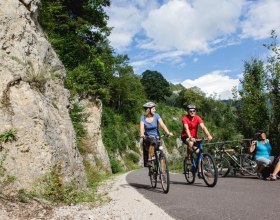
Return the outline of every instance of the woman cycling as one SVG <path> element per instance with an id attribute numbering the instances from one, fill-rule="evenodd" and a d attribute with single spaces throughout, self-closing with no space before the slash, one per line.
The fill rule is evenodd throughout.
<path id="1" fill-rule="evenodd" d="M 156 107 L 155 103 L 151 102 L 148 102 L 143 105 L 144 111 L 145 109 L 145 114 L 141 116 L 140 123 L 140 137 L 143 138 L 143 145 L 144 153 L 143 151 L 144 157 L 144 165 L 147 166 L 151 166 L 152 157 L 154 154 L 154 147 L 156 144 L 156 139 L 161 136 L 160 135 L 159 130 L 159 124 L 164 131 L 167 136 L 173 136 L 173 135 L 167 128 L 159 114 L 155 113 L 156 111 Z M 145 163 L 145 151 L 148 152 L 148 159 L 147 163 Z"/>

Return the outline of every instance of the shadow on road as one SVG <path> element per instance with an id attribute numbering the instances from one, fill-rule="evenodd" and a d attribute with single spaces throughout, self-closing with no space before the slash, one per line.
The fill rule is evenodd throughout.
<path id="1" fill-rule="evenodd" d="M 170 180 L 170 184 L 175 185 L 184 185 L 189 186 L 202 187 L 206 187 L 208 186 L 202 183 L 199 183 L 189 184 L 185 182 L 171 181 Z"/>
<path id="2" fill-rule="evenodd" d="M 129 185 L 137 189 L 144 189 L 149 191 L 163 194 L 164 192 L 162 190 L 160 183 L 158 183 L 160 187 L 154 188 L 148 185 L 141 184 L 137 183 L 129 183 Z"/>

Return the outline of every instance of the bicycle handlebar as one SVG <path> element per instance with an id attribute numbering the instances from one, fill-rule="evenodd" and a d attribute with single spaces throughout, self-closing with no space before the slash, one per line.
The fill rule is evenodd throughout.
<path id="1" fill-rule="evenodd" d="M 163 134 L 159 136 L 146 136 L 146 135 L 143 137 L 140 136 L 140 138 L 155 138 L 156 139 L 166 137 L 173 137 L 171 135 Z"/>

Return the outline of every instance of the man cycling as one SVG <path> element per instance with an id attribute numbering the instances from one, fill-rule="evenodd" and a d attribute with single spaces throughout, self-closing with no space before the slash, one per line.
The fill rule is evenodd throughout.
<path id="1" fill-rule="evenodd" d="M 213 138 L 204 124 L 202 118 L 197 115 L 196 114 L 196 106 L 194 105 L 187 105 L 186 107 L 185 105 L 185 110 L 188 114 L 182 117 L 182 122 L 183 126 L 181 134 L 181 139 L 187 146 L 187 153 L 186 157 L 190 158 L 189 157 L 194 146 L 196 139 L 198 139 L 198 127 L 199 129 L 199 126 L 206 135 L 209 142 Z M 199 172 L 201 170 L 200 166 L 199 168 Z M 198 149 L 196 153 L 200 153 L 198 151 Z"/>
<path id="2" fill-rule="evenodd" d="M 159 130 L 159 124 L 161 127 L 168 136 L 173 136 L 173 135 L 167 128 L 159 114 L 155 113 L 156 111 L 156 107 L 155 103 L 151 102 L 148 102 L 143 105 L 144 111 L 145 109 L 145 114 L 142 115 L 140 121 L 140 137 L 143 138 L 144 153 L 143 151 L 144 157 L 147 151 L 148 153 L 147 164 L 144 158 L 144 162 L 144 166 L 151 166 L 152 157 L 154 154 L 154 147 L 156 144 L 156 138 L 161 136 L 160 135 Z"/>

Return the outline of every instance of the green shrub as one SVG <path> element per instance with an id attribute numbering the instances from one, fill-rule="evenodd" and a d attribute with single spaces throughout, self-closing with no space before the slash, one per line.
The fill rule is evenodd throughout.
<path id="1" fill-rule="evenodd" d="M 140 161 L 140 157 L 139 154 L 135 153 L 136 152 L 132 152 L 128 154 L 127 157 L 128 159 L 134 163 L 138 163 Z"/>
<path id="2" fill-rule="evenodd" d="M 113 158 L 110 158 L 110 162 L 113 175 L 114 174 L 120 172 L 124 171 L 123 170 L 123 169 L 119 161 Z"/>
<path id="3" fill-rule="evenodd" d="M 17 140 L 16 135 L 16 130 L 14 129 L 9 129 L 7 130 L 6 130 L 2 133 L 0 135 L 0 141 L 4 142 L 4 143 L 8 142 L 12 142 Z"/>

